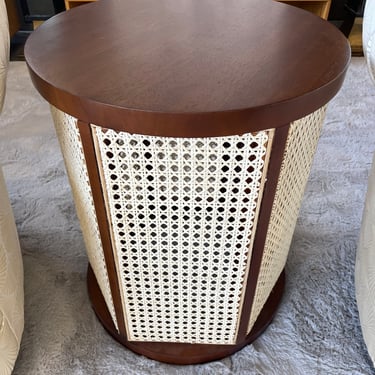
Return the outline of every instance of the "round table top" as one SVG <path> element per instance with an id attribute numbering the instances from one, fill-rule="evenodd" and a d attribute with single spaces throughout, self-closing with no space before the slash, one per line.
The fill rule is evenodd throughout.
<path id="1" fill-rule="evenodd" d="M 109 127 L 147 134 L 182 136 L 205 136 L 244 132 L 282 126 L 315 110 L 330 100 L 340 88 L 350 59 L 350 50 L 346 38 L 333 26 L 316 16 L 297 8 L 270 0 L 104 0 L 85 5 L 57 15 L 44 23 L 29 37 L 25 49 L 26 60 L 35 86 L 50 103 L 83 121 Z"/>

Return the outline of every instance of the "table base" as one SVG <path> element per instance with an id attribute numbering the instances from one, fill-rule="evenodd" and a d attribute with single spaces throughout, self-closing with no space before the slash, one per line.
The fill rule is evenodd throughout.
<path id="1" fill-rule="evenodd" d="M 285 282 L 285 271 L 282 272 L 259 316 L 253 328 L 243 341 L 234 345 L 191 344 L 181 343 L 139 342 L 129 341 L 124 337 L 119 335 L 113 323 L 92 269 L 89 264 L 87 274 L 87 283 L 89 296 L 94 310 L 97 316 L 107 331 L 120 343 L 131 350 L 146 357 L 163 362 L 177 364 L 194 364 L 207 362 L 217 360 L 228 356 L 238 351 L 255 340 L 267 327 L 271 323 L 281 299 L 283 293 Z"/>

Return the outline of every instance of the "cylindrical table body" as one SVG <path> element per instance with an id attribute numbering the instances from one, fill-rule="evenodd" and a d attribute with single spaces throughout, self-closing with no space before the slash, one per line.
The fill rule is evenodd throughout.
<path id="1" fill-rule="evenodd" d="M 72 188 L 90 263 L 116 329 L 118 325 L 108 279 L 115 276 L 120 289 L 121 302 L 128 340 L 136 342 L 164 342 L 233 345 L 237 343 L 245 300 L 251 308 L 246 321 L 246 337 L 250 332 L 284 268 L 302 197 L 325 114 L 325 107 L 277 131 L 273 129 L 234 136 L 199 138 L 180 138 L 149 136 L 119 132 L 94 125 L 78 123 L 77 119 L 53 107 L 52 111 Z M 96 168 L 99 172 L 95 177 L 103 192 L 111 249 L 116 269 L 115 275 L 108 275 L 85 154 L 85 149 L 93 146 L 95 151 Z M 257 229 L 264 238 L 262 246 L 254 247 Z M 274 142 L 284 146 L 273 158 L 271 150 Z M 262 201 L 268 202 L 272 208 L 261 212 Z M 80 126 L 89 129 L 90 138 L 80 132 Z M 265 181 L 275 185 L 265 191 Z M 249 277 L 257 280 L 248 284 Z"/>
<path id="2" fill-rule="evenodd" d="M 145 15 L 140 4 L 107 0 L 57 17 L 30 38 L 25 52 L 33 81 L 52 106 L 52 112 L 68 173 L 89 259 L 88 283 L 90 296 L 94 309 L 107 330 L 119 341 L 134 351 L 159 360 L 176 363 L 196 363 L 216 359 L 231 354 L 256 338 L 271 321 L 281 297 L 284 281 L 284 269 L 302 197 L 324 118 L 327 102 L 337 91 L 342 83 L 349 57 L 348 44 L 332 27 L 312 15 L 272 2 L 262 5 L 252 0 L 241 0 L 234 11 L 222 2 L 204 1 L 200 6 L 184 0 L 180 4 L 165 0 L 159 8 L 144 0 L 149 7 Z M 260 62 L 256 62 L 259 71 L 249 77 L 242 75 L 256 68 L 247 53 L 218 66 L 215 53 L 223 59 L 233 54 L 232 44 L 251 45 L 251 29 L 237 25 L 254 5 L 257 12 L 269 10 L 277 20 L 281 14 L 287 18 L 279 27 L 285 35 L 288 22 L 302 18 L 318 30 L 315 48 L 306 48 L 296 41 L 279 47 L 281 64 L 286 66 L 290 47 L 297 48 L 294 56 L 311 57 L 311 51 L 334 56 L 331 62 L 317 56 L 312 62 L 301 61 L 305 69 L 312 69 L 312 78 L 300 84 L 303 75 L 296 64 L 280 80 L 275 78 L 276 86 L 290 82 L 291 91 L 268 88 L 257 75 L 262 74 Z M 40 53 L 57 61 L 61 56 L 78 51 L 79 43 L 67 47 L 72 41 L 68 25 L 76 29 L 79 15 L 91 26 L 99 15 L 114 9 L 112 22 L 92 32 L 99 44 L 94 52 L 88 52 L 93 64 L 90 81 L 105 63 L 113 64 L 105 76 L 112 84 L 87 85 L 79 76 L 76 84 L 67 83 L 66 78 L 76 70 L 72 65 L 55 68 L 61 75 L 48 67 L 32 48 L 47 40 L 48 31 L 57 34 L 58 45 Z M 130 19 L 118 43 L 115 39 L 108 50 L 125 49 L 111 58 L 103 57 L 106 46 L 99 43 L 110 34 L 102 30 L 109 27 L 112 33 L 121 30 L 116 15 L 121 13 Z M 147 36 L 163 43 L 165 56 L 157 57 L 151 52 L 132 48 L 134 42 Z M 214 10 L 209 26 L 200 24 L 201 12 L 195 23 L 187 20 L 195 15 L 196 5 L 204 12 Z M 170 64 L 168 73 L 154 74 L 160 63 Z M 139 37 L 139 23 L 153 30 Z M 130 65 L 152 78 L 142 80 L 138 71 L 128 71 Z M 275 62 L 267 59 L 263 64 L 273 73 Z M 178 5 L 188 7 L 186 15 L 176 11 Z M 198 61 L 208 76 L 202 81 Z M 238 66 L 241 71 L 236 76 L 231 69 Z M 227 11 L 233 12 L 232 18 L 223 18 Z M 231 85 L 222 88 L 221 78 Z M 201 103 L 212 89 L 206 105 Z M 173 25 L 175 34 L 165 32 Z M 132 17 L 138 20 L 137 26 L 131 24 Z M 336 40 L 335 47 L 328 45 L 331 40 Z M 214 65 L 221 73 L 215 77 Z M 242 103 L 233 108 L 235 99 Z M 211 44 L 213 53 L 205 51 Z M 79 56 L 76 63 L 84 66 Z M 225 90 L 219 94 L 212 88 Z M 171 66 L 169 54 L 175 59 Z M 237 20 L 234 32 L 233 16 Z M 121 75 L 120 62 L 125 69 Z"/>

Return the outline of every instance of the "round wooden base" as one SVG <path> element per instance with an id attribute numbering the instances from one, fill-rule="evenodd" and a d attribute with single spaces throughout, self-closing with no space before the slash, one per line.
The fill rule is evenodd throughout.
<path id="1" fill-rule="evenodd" d="M 271 321 L 281 300 L 285 282 L 285 272 L 283 271 L 274 287 L 253 328 L 244 340 L 234 345 L 191 344 L 181 343 L 140 342 L 129 341 L 123 336 L 118 333 L 113 323 L 110 315 L 92 269 L 89 264 L 87 275 L 87 282 L 89 295 L 94 311 L 105 328 L 116 340 L 126 347 L 137 353 L 158 361 L 176 364 L 194 364 L 207 362 L 220 359 L 230 355 L 238 351 L 256 339 L 267 327 Z"/>

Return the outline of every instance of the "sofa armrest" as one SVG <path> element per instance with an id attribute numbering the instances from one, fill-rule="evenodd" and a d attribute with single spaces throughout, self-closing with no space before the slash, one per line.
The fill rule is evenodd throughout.
<path id="1" fill-rule="evenodd" d="M 5 2 L 4 0 L 0 0 L 0 112 L 3 105 L 5 94 L 6 76 L 9 58 L 9 33 L 7 13 Z"/>
<path id="2" fill-rule="evenodd" d="M 363 23 L 363 49 L 369 71 L 372 78 L 375 83 L 375 0 L 367 0 L 365 8 Z"/>
<path id="3" fill-rule="evenodd" d="M 0 167 L 0 374 L 10 374 L 14 365 L 20 345 L 24 324 L 24 299 L 23 276 L 23 267 L 20 248 L 14 219 L 1 169 Z"/>

